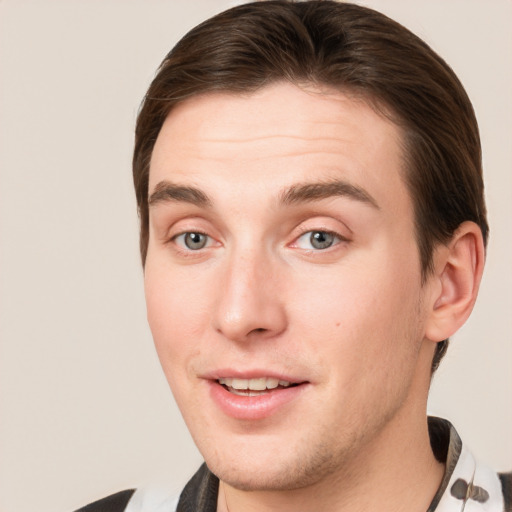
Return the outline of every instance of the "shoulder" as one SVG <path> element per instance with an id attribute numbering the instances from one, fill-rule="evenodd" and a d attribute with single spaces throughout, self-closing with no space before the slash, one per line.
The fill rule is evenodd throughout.
<path id="1" fill-rule="evenodd" d="M 133 489 L 132 489 L 119 492 L 94 502 L 75 511 L 76 512 L 124 512 L 128 503 L 136 491 Z"/>
<path id="2" fill-rule="evenodd" d="M 158 488 L 143 488 L 122 491 L 106 497 L 81 508 L 74 512 L 175 512 L 179 498 L 178 494 L 169 492 Z"/>
<path id="3" fill-rule="evenodd" d="M 459 511 L 463 509 L 468 512 L 512 512 L 512 473 L 498 473 L 476 458 L 462 442 L 454 427 L 448 421 L 438 418 L 429 418 L 429 431 L 433 451 L 437 459 L 445 464 L 445 475 L 428 511 L 433 512 Z"/>
<path id="4" fill-rule="evenodd" d="M 507 473 L 499 473 L 498 475 L 501 482 L 502 490 L 503 495 L 505 504 L 505 512 L 512 512 L 512 472 Z"/>

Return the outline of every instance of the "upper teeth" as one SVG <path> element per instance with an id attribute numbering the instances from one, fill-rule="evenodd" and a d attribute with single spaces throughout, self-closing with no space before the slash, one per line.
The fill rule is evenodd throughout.
<path id="1" fill-rule="evenodd" d="M 280 385 L 285 387 L 290 386 L 290 382 L 273 378 L 264 378 L 243 379 L 235 378 L 219 378 L 218 380 L 220 384 L 239 390 L 246 390 L 246 389 L 258 391 L 258 390 L 273 389 L 277 388 Z"/>

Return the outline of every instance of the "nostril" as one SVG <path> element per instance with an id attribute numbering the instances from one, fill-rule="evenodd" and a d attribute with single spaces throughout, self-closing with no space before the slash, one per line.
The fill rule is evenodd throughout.
<path id="1" fill-rule="evenodd" d="M 265 328 L 254 328 L 256 329 L 252 329 L 248 334 L 249 339 L 250 337 L 254 336 L 258 337 L 258 335 L 261 335 L 268 332 L 269 330 Z"/>

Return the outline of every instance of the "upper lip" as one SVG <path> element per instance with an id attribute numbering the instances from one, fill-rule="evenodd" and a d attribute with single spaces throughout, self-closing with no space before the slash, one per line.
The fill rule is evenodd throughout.
<path id="1" fill-rule="evenodd" d="M 238 370 L 231 368 L 226 368 L 224 369 L 219 369 L 204 373 L 199 377 L 209 380 L 218 380 L 222 378 L 252 379 L 259 378 L 274 378 L 282 381 L 286 381 L 295 384 L 307 382 L 307 379 L 287 374 L 288 373 L 273 370 L 263 369 Z"/>

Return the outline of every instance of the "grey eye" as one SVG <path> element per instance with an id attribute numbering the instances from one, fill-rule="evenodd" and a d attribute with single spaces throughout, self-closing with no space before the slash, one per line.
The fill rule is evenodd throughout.
<path id="1" fill-rule="evenodd" d="M 199 250 L 203 248 L 207 245 L 208 239 L 207 235 L 200 233 L 189 232 L 182 235 L 184 244 L 188 249 L 193 250 Z"/>
<path id="2" fill-rule="evenodd" d="M 331 233 L 323 231 L 312 231 L 309 237 L 309 240 L 312 247 L 319 250 L 324 249 L 331 247 L 334 243 L 336 239 L 335 235 Z"/>

